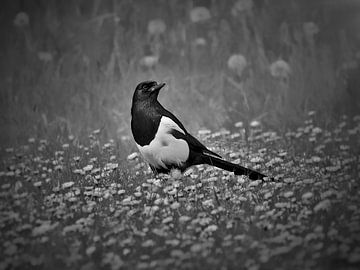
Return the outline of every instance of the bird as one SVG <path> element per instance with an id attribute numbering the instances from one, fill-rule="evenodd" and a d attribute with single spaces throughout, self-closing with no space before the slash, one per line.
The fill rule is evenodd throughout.
<path id="1" fill-rule="evenodd" d="M 159 173 L 170 174 L 172 169 L 180 170 L 182 174 L 191 166 L 203 164 L 214 166 L 227 171 L 232 172 L 236 175 L 246 175 L 252 180 L 265 180 L 267 176 L 259 172 L 225 160 L 218 154 L 210 150 L 197 139 L 188 132 L 178 118 L 172 113 L 163 107 L 158 100 L 159 93 L 166 83 L 158 83 L 152 80 L 140 82 L 136 87 L 132 98 L 131 115 L 131 129 L 134 140 L 139 151 L 154 173 Z"/>

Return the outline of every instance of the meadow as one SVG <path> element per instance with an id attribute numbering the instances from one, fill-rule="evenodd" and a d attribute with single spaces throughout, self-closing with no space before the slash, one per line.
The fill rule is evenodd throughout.
<path id="1" fill-rule="evenodd" d="M 336 125 L 322 128 L 317 125 L 315 112 L 310 112 L 304 124 L 294 131 L 281 134 L 272 131 L 262 130 L 261 126 L 253 127 L 248 140 L 244 140 L 244 130 L 239 127 L 233 132 L 223 129 L 216 132 L 201 129 L 197 136 L 214 150 L 222 154 L 226 159 L 255 168 L 276 178 L 272 182 L 253 181 L 207 166 L 192 167 L 178 180 L 165 175 L 154 176 L 136 151 L 123 159 L 118 145 L 115 141 L 100 142 L 100 130 L 95 130 L 90 134 L 86 143 L 81 143 L 71 136 L 60 145 L 51 140 L 30 138 L 26 144 L 15 148 L 7 148 L 0 173 L 1 183 L 1 215 L 0 222 L 2 243 L 0 269 L 253 269 L 358 269 L 360 262 L 360 209 L 359 183 L 360 115 L 350 119 L 344 116 Z"/>
<path id="2" fill-rule="evenodd" d="M 17 1 L 3 1 L 0 11 L 0 28 L 2 39 L 0 46 L 0 154 L 0 269 L 250 269 L 359 269 L 360 265 L 360 138 L 360 59 L 357 2 L 352 0 L 336 1 L 279 0 L 275 1 L 245 0 L 213 1 L 191 0 L 135 0 Z M 253 181 L 207 166 L 197 166 L 190 169 L 178 180 L 166 175 L 153 175 L 137 151 L 129 129 L 131 97 L 137 83 L 149 79 L 167 83 L 159 100 L 180 118 L 190 132 L 226 159 L 255 169 L 274 177 L 274 181 Z"/>

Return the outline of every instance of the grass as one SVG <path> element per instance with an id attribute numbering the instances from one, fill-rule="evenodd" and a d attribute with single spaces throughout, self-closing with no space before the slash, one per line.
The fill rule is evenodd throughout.
<path id="1" fill-rule="evenodd" d="M 0 269 L 201 269 L 339 269 L 358 269 L 360 264 L 359 209 L 359 144 L 360 122 L 359 111 L 358 71 L 359 67 L 358 41 L 350 24 L 356 21 L 356 11 L 351 0 L 342 5 L 329 0 L 309 6 L 303 1 L 292 1 L 292 5 L 267 1 L 208 1 L 207 6 L 210 18 L 202 22 L 192 22 L 190 16 L 196 1 L 161 1 L 156 5 L 141 1 L 95 1 L 65 3 L 41 1 L 4 1 L 0 27 L 4 34 L 0 49 L 3 60 L 0 64 L 0 140 L 1 144 L 0 191 Z M 170 177 L 152 175 L 148 167 L 134 151 L 135 147 L 129 135 L 129 111 L 131 96 L 137 83 L 146 79 L 165 81 L 169 87 L 160 97 L 162 103 L 173 110 L 191 131 L 200 130 L 198 137 L 227 159 L 252 167 L 276 177 L 278 182 L 255 182 L 206 166 L 193 167 L 178 182 Z M 163 33 L 154 35 L 147 31 L 149 22 L 159 18 L 166 27 Z M 227 61 L 234 55 L 246 60 L 246 65 L 232 70 Z M 155 66 L 143 67 L 144 59 L 149 56 L 159 59 Z M 285 69 L 274 73 L 270 70 L 280 59 Z M 256 129 L 249 127 L 253 119 L 268 125 Z M 237 4 L 249 6 L 232 14 Z M 236 121 L 243 121 L 244 130 L 238 125 Z M 210 132 L 203 127 L 218 131 Z"/>
<path id="2" fill-rule="evenodd" d="M 204 1 L 210 17 L 206 20 L 199 22 L 192 21 L 190 14 L 197 3 L 193 0 L 174 2 L 156 1 L 156 6 L 145 1 L 95 1 L 63 3 L 7 1 L 3 5 L 0 28 L 4 34 L 0 49 L 3 60 L 0 64 L 0 131 L 0 143 L 8 145 L 23 143 L 30 134 L 50 138 L 63 137 L 68 133 L 81 137 L 86 136 L 92 129 L 101 128 L 104 137 L 118 139 L 129 134 L 129 111 L 131 96 L 136 85 L 142 80 L 153 79 L 166 82 L 169 86 L 168 94 L 161 95 L 162 101 L 178 115 L 191 131 L 206 127 L 213 129 L 228 128 L 236 121 L 242 120 L 247 126 L 252 120 L 261 120 L 270 127 L 279 130 L 302 123 L 307 111 L 316 110 L 325 123 L 342 114 L 359 114 L 358 76 L 359 60 L 358 44 L 352 24 L 356 25 L 356 5 L 348 1 L 344 4 L 333 1 L 321 1 L 312 5 L 302 1 L 272 3 L 265 1 Z M 269 68 L 279 60 L 283 61 L 288 67 L 288 71 L 273 75 Z M 230 67 L 228 60 L 235 55 L 241 55 L 246 62 L 242 68 Z M 163 28 L 150 32 L 149 26 L 153 20 L 162 22 Z M 159 60 L 153 66 L 143 66 L 145 57 L 154 57 Z M 340 12 L 348 12 L 346 17 Z"/>
<path id="3" fill-rule="evenodd" d="M 207 166 L 192 167 L 179 181 L 164 175 L 154 176 L 138 154 L 134 153 L 124 159 L 122 144 L 112 141 L 101 141 L 101 130 L 95 130 L 82 143 L 72 135 L 61 140 L 30 138 L 25 145 L 4 149 L 0 175 L 0 240 L 0 269 L 233 269 L 358 269 L 360 262 L 359 159 L 360 115 L 353 118 L 343 117 L 327 127 L 320 126 L 316 119 L 317 115 L 311 112 L 304 123 L 296 129 L 281 134 L 258 127 L 251 132 L 246 143 L 240 129 L 212 132 L 203 129 L 198 135 L 201 140 L 228 159 L 255 168 L 276 178 L 276 182 L 249 181 L 246 177 L 241 177 Z M 125 136 L 125 144 L 133 144 Z"/>

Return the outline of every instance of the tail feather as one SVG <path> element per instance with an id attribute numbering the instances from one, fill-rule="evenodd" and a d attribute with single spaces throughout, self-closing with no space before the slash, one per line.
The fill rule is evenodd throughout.
<path id="1" fill-rule="evenodd" d="M 203 162 L 206 164 L 214 166 L 234 173 L 236 175 L 246 175 L 252 180 L 261 180 L 268 176 L 261 173 L 251 169 L 242 166 L 237 164 L 232 163 L 216 157 L 205 155 L 203 155 Z"/>

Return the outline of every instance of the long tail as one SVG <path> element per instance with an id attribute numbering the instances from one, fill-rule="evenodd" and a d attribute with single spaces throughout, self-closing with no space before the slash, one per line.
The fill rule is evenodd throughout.
<path id="1" fill-rule="evenodd" d="M 204 163 L 210 165 L 226 170 L 232 172 L 236 175 L 246 175 L 252 180 L 261 180 L 268 176 L 254 170 L 238 165 L 213 156 L 209 156 L 205 154 L 203 154 L 202 158 Z"/>

